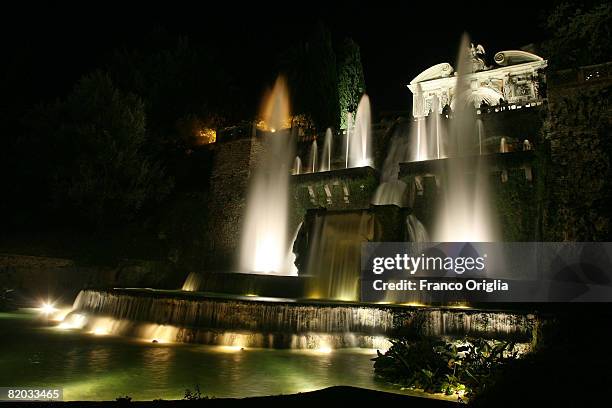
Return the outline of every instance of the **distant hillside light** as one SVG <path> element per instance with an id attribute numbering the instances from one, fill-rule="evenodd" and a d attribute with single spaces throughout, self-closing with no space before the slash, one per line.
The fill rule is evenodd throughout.
<path id="1" fill-rule="evenodd" d="M 197 141 L 199 145 L 211 144 L 216 142 L 216 131 L 215 129 L 207 128 L 202 128 L 204 129 L 199 129 L 197 132 Z"/>

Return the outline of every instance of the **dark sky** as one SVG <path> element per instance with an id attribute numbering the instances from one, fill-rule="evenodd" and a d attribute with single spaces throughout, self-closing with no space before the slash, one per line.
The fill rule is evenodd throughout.
<path id="1" fill-rule="evenodd" d="M 172 34 L 185 34 L 193 41 L 208 44 L 241 81 L 249 83 L 253 94 L 259 94 L 275 75 L 275 59 L 279 52 L 307 36 L 317 21 L 323 21 L 332 32 L 334 42 L 350 35 L 360 46 L 368 91 L 375 111 L 409 109 L 410 91 L 404 86 L 421 71 L 438 62 L 454 62 L 460 37 L 463 31 L 467 31 L 475 41 L 483 44 L 490 57 L 499 50 L 516 48 L 542 39 L 541 20 L 551 6 L 538 1 L 484 2 L 469 3 L 457 1 L 447 6 L 431 1 L 423 1 L 421 6 L 414 6 L 414 1 L 388 2 L 383 1 L 319 3 L 315 2 L 244 6 L 237 2 L 226 1 L 214 6 L 201 1 L 198 8 L 187 3 L 167 2 L 161 6 L 150 2 L 128 7 L 106 3 L 79 2 L 80 6 L 43 6 L 26 5 L 22 10 L 4 14 L 0 24 L 3 43 L 4 67 L 19 71 L 25 80 L 22 86 L 24 95 L 46 100 L 65 94 L 80 76 L 104 64 L 112 50 L 123 45 L 146 44 L 148 34 L 160 26 Z"/>

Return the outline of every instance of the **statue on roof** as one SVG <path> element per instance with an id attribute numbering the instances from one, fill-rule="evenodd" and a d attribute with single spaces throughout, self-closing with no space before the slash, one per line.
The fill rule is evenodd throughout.
<path id="1" fill-rule="evenodd" d="M 483 71 L 488 69 L 487 65 L 485 61 L 485 55 L 486 53 L 484 47 L 480 44 L 474 46 L 474 43 L 470 43 L 470 52 L 472 60 L 472 72 L 476 72 Z"/>

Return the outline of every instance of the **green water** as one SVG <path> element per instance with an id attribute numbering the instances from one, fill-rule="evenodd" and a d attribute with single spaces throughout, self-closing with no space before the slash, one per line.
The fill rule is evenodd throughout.
<path id="1" fill-rule="evenodd" d="M 0 387 L 24 386 L 63 387 L 65 400 L 112 400 L 121 395 L 128 395 L 137 400 L 168 399 L 182 399 L 186 389 L 199 385 L 203 395 L 219 397 L 241 397 L 284 394 L 308 391 L 335 385 L 349 385 L 382 390 L 394 390 L 374 380 L 371 358 L 376 355 L 374 350 L 336 350 L 328 354 L 308 351 L 250 349 L 239 351 L 210 346 L 179 344 L 156 344 L 124 338 L 97 336 L 77 331 L 66 331 L 49 326 L 32 311 L 20 311 L 15 313 L 0 313 Z"/>

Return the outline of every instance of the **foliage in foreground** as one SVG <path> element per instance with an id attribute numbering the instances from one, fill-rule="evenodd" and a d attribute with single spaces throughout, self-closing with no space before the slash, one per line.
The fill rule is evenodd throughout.
<path id="1" fill-rule="evenodd" d="M 184 398 L 182 399 L 187 400 L 193 401 L 200 400 L 209 399 L 209 397 L 207 396 L 202 396 L 199 384 L 196 384 L 193 391 L 187 388 L 185 391 Z"/>
<path id="2" fill-rule="evenodd" d="M 471 396 L 479 393 L 493 383 L 497 375 L 503 367 L 518 357 L 518 353 L 513 342 L 479 339 L 448 340 L 425 337 L 415 338 L 404 337 L 395 340 L 391 340 L 392 346 L 384 355 L 378 350 L 378 357 L 374 358 L 375 374 L 386 381 L 406 387 L 422 389 L 427 392 L 463 395 Z"/>

